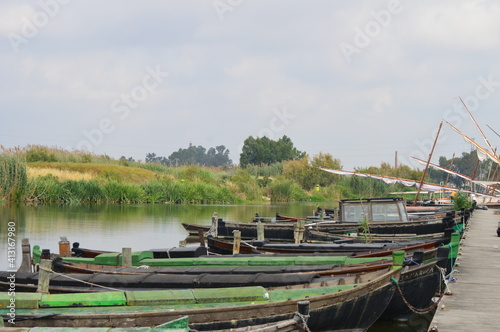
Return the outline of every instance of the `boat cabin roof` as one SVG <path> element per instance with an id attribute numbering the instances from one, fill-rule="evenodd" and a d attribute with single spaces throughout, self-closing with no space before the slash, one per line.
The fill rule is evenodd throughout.
<path id="1" fill-rule="evenodd" d="M 364 199 L 345 199 L 339 201 L 339 208 L 340 212 L 339 216 L 341 222 L 361 222 L 365 221 L 372 222 L 396 222 L 407 221 L 409 220 L 405 205 L 405 200 L 402 198 L 368 198 Z"/>

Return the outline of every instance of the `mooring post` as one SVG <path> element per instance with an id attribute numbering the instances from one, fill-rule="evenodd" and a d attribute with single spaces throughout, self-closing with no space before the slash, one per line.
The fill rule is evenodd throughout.
<path id="1" fill-rule="evenodd" d="M 64 237 L 60 237 L 60 241 L 58 242 L 59 248 L 59 255 L 62 257 L 67 257 L 71 256 L 70 243 L 65 236 Z"/>
<path id="2" fill-rule="evenodd" d="M 298 236 L 299 230 L 299 226 L 297 221 L 294 225 L 294 242 L 295 244 L 299 244 Z"/>
<path id="3" fill-rule="evenodd" d="M 199 242 L 201 247 L 205 247 L 205 236 L 203 230 L 198 230 Z"/>
<path id="4" fill-rule="evenodd" d="M 399 251 L 393 251 L 392 256 L 393 260 L 393 264 L 391 268 L 392 270 L 400 268 L 403 266 L 405 255 L 405 251 L 401 250 Z"/>
<path id="5" fill-rule="evenodd" d="M 131 267 L 132 265 L 132 259 L 131 248 L 122 248 L 122 266 L 127 267 Z"/>
<path id="6" fill-rule="evenodd" d="M 52 260 L 48 259 L 41 259 L 40 264 L 40 269 L 38 279 L 38 285 L 37 290 L 36 292 L 44 294 L 49 294 L 49 287 L 51 270 L 52 264 Z"/>
<path id="7" fill-rule="evenodd" d="M 28 238 L 23 238 L 21 243 L 22 253 L 22 261 L 20 266 L 18 270 L 18 272 L 31 272 L 33 271 L 32 264 L 33 264 L 31 256 L 31 247 Z"/>
<path id="8" fill-rule="evenodd" d="M 299 220 L 295 223 L 294 228 L 294 236 L 295 244 L 299 244 L 303 241 L 305 229 L 305 221 L 303 220 Z"/>
<path id="9" fill-rule="evenodd" d="M 298 313 L 304 316 L 308 316 L 309 314 L 310 306 L 310 302 L 308 301 L 301 301 L 297 302 L 297 309 Z"/>
<path id="10" fill-rule="evenodd" d="M 264 240 L 264 224 L 260 222 L 258 222 L 256 226 L 257 228 L 257 240 L 262 241 Z"/>
<path id="11" fill-rule="evenodd" d="M 241 253 L 240 252 L 241 233 L 241 231 L 239 230 L 234 230 L 233 233 L 234 234 L 233 239 L 233 255 Z"/>
<path id="12" fill-rule="evenodd" d="M 310 307 L 310 302 L 308 301 L 301 301 L 297 302 L 297 311 L 294 317 L 294 320 L 298 322 L 299 326 L 304 330 L 310 330 L 308 329 L 307 328 L 307 322 L 309 317 Z"/>
<path id="13" fill-rule="evenodd" d="M 213 237 L 217 237 L 218 235 L 218 216 L 217 212 L 214 212 L 212 215 L 212 220 L 211 227 L 209 231 L 209 235 L 210 233 Z"/>

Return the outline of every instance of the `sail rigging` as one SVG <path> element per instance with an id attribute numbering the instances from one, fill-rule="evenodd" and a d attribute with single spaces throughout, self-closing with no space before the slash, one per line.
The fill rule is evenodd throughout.
<path id="1" fill-rule="evenodd" d="M 495 155 L 489 152 L 484 148 L 477 143 L 471 138 L 466 135 L 447 121 L 445 121 L 448 125 L 458 133 L 462 135 L 467 142 L 472 144 L 476 147 L 477 151 L 478 157 L 480 160 L 484 160 L 487 158 L 500 165 L 500 159 Z"/>
<path id="2" fill-rule="evenodd" d="M 486 181 L 476 180 L 472 178 L 465 175 L 444 167 L 431 163 L 429 163 L 429 166 L 434 168 L 445 172 L 449 174 L 454 175 L 468 181 L 472 183 L 478 184 L 486 188 L 491 190 L 492 189 L 491 185 L 500 184 L 500 182 L 498 181 Z M 411 157 L 418 162 L 423 165 L 426 165 L 426 161 L 423 160 L 415 157 Z M 496 189 L 495 190 L 495 191 L 500 192 L 500 190 Z"/>
<path id="3" fill-rule="evenodd" d="M 367 173 L 362 173 L 358 172 L 341 170 L 322 168 L 320 167 L 321 170 L 334 174 L 349 176 L 354 176 L 377 179 L 377 180 L 381 180 L 388 184 L 401 184 L 408 187 L 420 187 L 420 181 L 394 177 L 384 176 Z M 496 198 L 496 196 L 489 195 L 468 190 L 464 190 L 459 188 L 437 184 L 425 182 L 423 182 L 421 189 L 422 191 L 433 192 L 441 190 L 454 191 L 460 191 L 485 197 Z"/>

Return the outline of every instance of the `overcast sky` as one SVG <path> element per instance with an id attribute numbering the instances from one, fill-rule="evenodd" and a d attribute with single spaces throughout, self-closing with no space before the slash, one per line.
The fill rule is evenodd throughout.
<path id="1" fill-rule="evenodd" d="M 496 1 L 294 1 L 290 0 L 100 1 L 40 0 L 40 1 L 0 1 L 0 144 L 6 147 L 34 144 L 86 150 L 115 157 L 125 156 L 143 160 L 149 151 L 164 157 L 191 144 L 207 147 L 226 145 L 234 162 L 238 163 L 243 141 L 249 136 L 290 137 L 298 149 L 312 155 L 322 152 L 332 154 L 348 170 L 394 162 L 397 150 L 400 163 L 421 168 L 409 161 L 411 156 L 427 158 L 441 119 L 445 119 L 484 146 L 481 135 L 465 112 L 458 97 L 464 99 L 493 145 L 499 145 L 500 139 L 487 125 L 500 133 L 500 4 Z M 433 160 L 472 149 L 469 145 L 445 123 Z"/>

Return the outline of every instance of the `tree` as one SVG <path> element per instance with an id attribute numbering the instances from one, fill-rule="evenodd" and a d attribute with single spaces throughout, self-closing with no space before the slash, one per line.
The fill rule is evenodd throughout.
<path id="1" fill-rule="evenodd" d="M 229 157 L 229 151 L 224 145 L 216 146 L 215 148 L 211 148 L 207 151 L 203 146 L 195 146 L 190 144 L 188 148 L 181 148 L 177 151 L 172 153 L 168 158 L 158 156 L 154 153 L 148 153 L 146 156 L 146 163 L 159 163 L 170 166 L 195 165 L 210 167 L 227 166 L 232 166 L 232 161 Z"/>
<path id="2" fill-rule="evenodd" d="M 453 161 L 452 170 L 456 172 L 472 178 L 486 180 L 490 169 L 491 161 L 487 160 L 481 162 L 478 158 L 476 150 L 469 153 L 463 152 L 461 157 L 456 157 Z M 433 182 L 439 183 L 441 182 L 445 183 L 449 174 L 443 171 L 434 169 L 430 166 L 428 173 Z M 450 175 L 448 181 L 451 184 L 457 187 L 469 186 L 468 181 L 458 176 Z M 439 159 L 439 166 L 450 169 L 451 161 L 442 155 Z"/>
<path id="3" fill-rule="evenodd" d="M 287 178 L 296 181 L 303 188 L 307 190 L 311 190 L 317 185 L 324 187 L 334 183 L 340 179 L 340 176 L 329 173 L 319 169 L 319 167 L 334 169 L 341 169 L 342 167 L 339 159 L 334 159 L 331 154 L 318 153 L 320 154 L 313 156 L 311 163 L 308 157 L 306 156 L 298 160 L 289 161 L 285 164 L 283 174 Z"/>
<path id="4" fill-rule="evenodd" d="M 250 136 L 245 140 L 240 157 L 240 166 L 245 167 L 249 165 L 273 164 L 273 163 L 291 160 L 297 160 L 302 158 L 307 154 L 296 149 L 293 145 L 291 139 L 286 136 L 284 136 L 276 141 L 272 140 L 265 136 L 261 138 L 254 138 Z"/>

